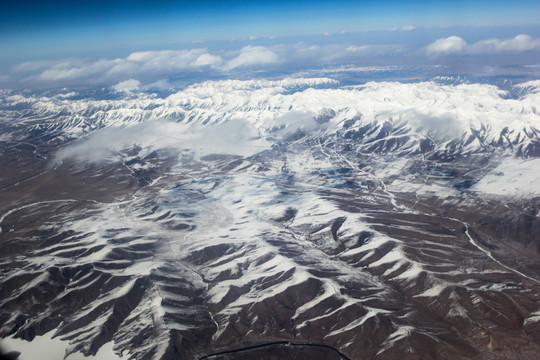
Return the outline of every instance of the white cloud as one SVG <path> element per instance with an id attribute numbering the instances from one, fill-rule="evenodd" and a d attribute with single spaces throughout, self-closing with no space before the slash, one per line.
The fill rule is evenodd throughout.
<path id="1" fill-rule="evenodd" d="M 540 40 L 534 39 L 529 35 L 521 34 L 512 39 L 507 40 L 503 40 L 496 45 L 497 50 L 504 51 L 522 51 L 531 50 L 536 48 L 540 48 Z"/>
<path id="2" fill-rule="evenodd" d="M 149 89 L 168 90 L 170 90 L 174 88 L 174 86 L 168 81 L 164 79 L 162 79 L 148 84 L 144 86 L 144 88 Z"/>
<path id="3" fill-rule="evenodd" d="M 436 56 L 441 55 L 457 54 L 463 52 L 467 45 L 465 40 L 458 36 L 453 35 L 446 38 L 442 38 L 437 40 L 431 44 L 426 47 L 426 51 L 428 55 Z"/>
<path id="4" fill-rule="evenodd" d="M 120 82 L 112 87 L 114 90 L 119 91 L 130 91 L 138 89 L 141 84 L 139 80 L 134 79 L 131 79 Z"/>
<path id="5" fill-rule="evenodd" d="M 450 55 L 498 55 L 501 59 L 509 54 L 530 51 L 540 51 L 540 39 L 524 34 L 506 39 L 485 39 L 468 45 L 465 39 L 455 35 L 439 39 L 424 47 L 412 48 L 403 42 L 395 44 L 360 42 L 354 36 L 344 35 L 340 37 L 340 42 L 332 42 L 320 35 L 321 43 L 281 43 L 270 46 L 255 45 L 257 40 L 253 40 L 254 45 L 239 48 L 210 50 L 203 48 L 176 50 L 142 51 L 134 52 L 125 57 L 119 58 L 87 59 L 68 59 L 57 61 L 43 61 L 25 62 L 13 67 L 10 73 L 0 77 L 0 83 L 29 86 L 46 84 L 52 86 L 59 86 L 105 84 L 110 86 L 131 79 L 139 81 L 143 87 L 161 80 L 173 78 L 180 74 L 209 69 L 226 72 L 240 71 L 252 67 L 264 70 L 273 64 L 272 68 L 290 69 L 302 66 L 306 67 L 349 64 L 358 65 L 374 61 L 368 58 L 383 57 L 393 57 L 397 65 L 412 64 L 426 56 L 434 58 Z M 395 30 L 408 31 L 415 30 L 412 24 Z"/>
<path id="6" fill-rule="evenodd" d="M 534 39 L 530 36 L 525 34 L 520 34 L 513 38 L 514 39 L 504 40 L 497 44 L 497 49 L 503 51 L 524 51 L 529 50 L 536 49 L 540 48 L 540 39 Z"/>
<path id="7" fill-rule="evenodd" d="M 533 39 L 530 35 L 524 34 L 520 34 L 513 38 L 504 40 L 498 39 L 496 38 L 480 41 L 470 46 L 469 52 L 474 53 L 485 53 L 508 52 L 513 52 L 511 51 L 519 52 L 537 49 L 540 49 L 540 39 Z"/>
<path id="8" fill-rule="evenodd" d="M 402 31 L 412 31 L 416 29 L 416 26 L 412 25 L 406 25 L 401 28 Z"/>
<path id="9" fill-rule="evenodd" d="M 220 65 L 222 61 L 221 57 L 208 53 L 206 49 L 193 49 L 189 50 L 170 50 L 134 52 L 125 58 L 109 59 L 101 59 L 96 61 L 82 60 L 68 60 L 47 66 L 41 63 L 24 63 L 15 68 L 19 71 L 44 70 L 36 76 L 39 80 L 50 81 L 89 79 L 100 80 L 120 80 L 137 76 L 148 77 L 163 74 L 171 74 L 185 70 L 191 70 L 205 66 L 216 67 Z"/>
<path id="10" fill-rule="evenodd" d="M 51 81 L 66 80 L 80 78 L 87 78 L 96 75 L 104 74 L 107 71 L 115 64 L 114 60 L 102 59 L 92 62 L 78 60 L 67 60 L 56 64 L 48 69 L 43 71 L 38 77 L 39 80 Z"/>
<path id="11" fill-rule="evenodd" d="M 370 45 L 359 45 L 361 46 L 355 45 L 351 45 L 346 48 L 346 50 L 350 52 L 361 53 L 365 53 L 370 51 L 371 47 Z"/>
<path id="12" fill-rule="evenodd" d="M 52 61 L 31 61 L 29 62 L 25 62 L 15 66 L 14 69 L 15 72 L 32 72 L 44 69 L 48 67 L 52 66 L 56 63 Z"/>
<path id="13" fill-rule="evenodd" d="M 122 61 L 117 61 L 117 63 L 109 69 L 106 73 L 107 76 L 111 76 L 113 77 L 117 76 L 122 77 L 127 76 L 131 76 L 131 74 L 136 74 L 140 71 L 140 67 L 137 63 L 129 62 L 124 60 L 120 60 Z"/>
<path id="14" fill-rule="evenodd" d="M 295 44 L 279 45 L 274 48 L 276 52 L 280 53 L 287 54 L 289 58 L 294 57 L 308 58 L 312 58 L 316 56 L 320 56 L 320 52 L 322 51 L 322 47 L 318 45 L 313 45 L 302 43 L 297 43 Z"/>
<path id="15" fill-rule="evenodd" d="M 189 149 L 200 156 L 216 153 L 248 156 L 268 148 L 269 144 L 264 139 L 260 138 L 258 130 L 250 123 L 244 119 L 231 118 L 230 120 L 211 126 L 204 126 L 192 125 L 188 127 L 179 123 L 156 120 L 125 127 L 109 127 L 93 132 L 85 139 L 61 149 L 56 153 L 54 162 L 60 163 L 69 158 L 74 157 L 96 162 L 116 160 L 114 153 L 135 145 L 139 146 L 149 153 L 157 149 L 167 149 L 173 151 L 179 151 Z"/>
<path id="16" fill-rule="evenodd" d="M 367 58 L 377 56 L 387 56 L 402 53 L 406 51 L 406 47 L 399 45 L 383 45 L 373 44 L 359 45 L 337 44 L 331 44 L 320 48 L 319 53 L 311 55 L 325 62 L 330 63 L 356 62 L 360 58 Z"/>
<path id="17" fill-rule="evenodd" d="M 509 39 L 501 39 L 495 38 L 482 40 L 470 45 L 467 44 L 465 40 L 460 37 L 454 35 L 447 38 L 439 39 L 426 47 L 426 51 L 429 55 L 436 56 L 454 54 L 469 54 L 473 55 L 492 54 L 508 52 L 520 52 L 532 50 L 540 50 L 540 39 L 535 39 L 526 34 L 521 34 Z"/>
<path id="18" fill-rule="evenodd" d="M 217 68 L 221 65 L 223 61 L 221 57 L 219 56 L 214 55 L 206 53 L 201 55 L 195 60 L 195 61 L 191 63 L 192 66 L 199 67 L 203 67 L 208 66 L 213 68 Z"/>
<path id="19" fill-rule="evenodd" d="M 227 70 L 231 70 L 240 67 L 245 67 L 257 65 L 265 65 L 277 63 L 280 59 L 273 51 L 266 47 L 262 46 L 247 46 L 242 48 L 239 55 L 228 62 L 224 69 Z"/>
<path id="20" fill-rule="evenodd" d="M 346 48 L 347 51 L 358 55 L 369 56 L 373 56 L 388 55 L 390 54 L 404 52 L 405 48 L 400 45 L 360 45 L 362 46 L 351 45 Z"/>
<path id="21" fill-rule="evenodd" d="M 218 70 L 230 70 L 245 67 L 272 64 L 278 62 L 279 58 L 271 49 L 261 46 L 248 46 L 243 48 L 231 59 L 224 66 L 224 61 L 221 56 L 209 53 L 207 49 L 144 51 L 131 53 L 126 58 L 108 59 L 101 59 L 96 61 L 86 60 L 65 60 L 57 63 L 43 62 L 24 63 L 15 67 L 13 71 L 20 72 L 33 73 L 33 78 L 43 82 L 77 81 L 85 80 L 89 82 L 112 81 L 120 82 L 129 79 L 157 81 L 160 76 L 170 76 L 183 71 L 192 71 L 207 67 Z"/>
<path id="22" fill-rule="evenodd" d="M 129 55 L 125 60 L 138 64 L 141 71 L 164 72 L 179 71 L 191 67 L 194 62 L 202 55 L 207 53 L 207 49 L 194 49 L 190 50 L 170 50 L 152 51 L 136 52 Z"/>
<path id="23" fill-rule="evenodd" d="M 394 45 L 369 45 L 342 43 L 322 45 L 299 43 L 291 44 L 278 44 L 271 47 L 261 46 L 247 46 L 237 50 L 226 51 L 222 50 L 218 53 L 211 53 L 205 48 L 182 50 L 141 51 L 132 53 L 123 58 L 94 60 L 88 59 L 68 59 L 55 62 L 34 62 L 22 63 L 14 68 L 13 76 L 21 76 L 14 73 L 25 74 L 27 83 L 50 83 L 54 85 L 68 85 L 81 82 L 86 84 L 105 83 L 112 85 L 131 79 L 136 80 L 145 85 L 170 77 L 183 72 L 196 71 L 206 68 L 222 71 L 240 70 L 245 68 L 262 66 L 280 63 L 284 66 L 301 64 L 310 66 L 323 64 L 355 61 L 358 57 L 383 56 L 405 51 L 402 46 Z"/>

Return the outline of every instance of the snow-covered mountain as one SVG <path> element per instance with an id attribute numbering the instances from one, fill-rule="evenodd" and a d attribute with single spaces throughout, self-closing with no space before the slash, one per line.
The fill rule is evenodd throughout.
<path id="1" fill-rule="evenodd" d="M 540 167 L 540 83 L 533 81 L 503 89 L 489 84 L 425 82 L 411 83 L 377 82 L 345 87 L 330 78 L 204 82 L 163 97 L 141 92 L 112 93 L 100 98 L 70 92 L 41 95 L 5 91 L 0 94 L 0 270 L 0 336 L 13 338 L 62 340 L 69 360 L 78 351 L 90 356 L 108 348 L 128 359 L 257 358 L 276 356 L 307 358 L 393 359 L 397 358 L 484 359 L 531 359 L 540 349 L 539 195 Z"/>
<path id="2" fill-rule="evenodd" d="M 514 92 L 523 94 L 517 98 L 494 86 L 477 84 L 441 85 L 431 82 L 405 84 L 385 82 L 342 88 L 334 80 L 323 78 L 310 79 L 287 79 L 279 81 L 226 81 L 197 84 L 162 99 L 144 93 L 128 94 L 122 100 L 70 100 L 78 94 L 70 93 L 47 97 L 37 97 L 6 93 L 1 99 L 3 126 L 28 135 L 44 133 L 75 139 L 101 128 L 134 126 L 151 122 L 169 122 L 183 125 L 169 135 L 181 135 L 186 127 L 201 127 L 241 120 L 256 129 L 261 137 L 285 138 L 296 133 L 317 131 L 326 135 L 337 134 L 362 144 L 361 152 L 412 154 L 434 150 L 448 154 L 465 154 L 496 149 L 507 149 L 519 156 L 537 156 L 539 83 L 534 81 L 514 86 Z"/>

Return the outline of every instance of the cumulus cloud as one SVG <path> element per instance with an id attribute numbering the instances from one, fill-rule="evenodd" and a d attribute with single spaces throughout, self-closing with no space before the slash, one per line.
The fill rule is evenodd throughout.
<path id="1" fill-rule="evenodd" d="M 460 37 L 454 35 L 446 38 L 442 38 L 437 40 L 431 44 L 427 46 L 426 51 L 428 55 L 436 56 L 441 55 L 446 55 L 453 54 L 462 53 L 467 45 L 466 41 Z"/>
<path id="2" fill-rule="evenodd" d="M 206 67 L 217 68 L 222 62 L 221 57 L 211 54 L 205 49 L 193 49 L 189 50 L 177 50 L 145 51 L 132 53 L 125 58 L 90 60 L 67 60 L 52 64 L 36 63 L 25 63 L 14 68 L 19 71 L 43 70 L 37 75 L 37 79 L 44 81 L 58 81 L 62 80 L 87 79 L 103 80 L 104 79 L 119 80 L 136 76 L 149 77 L 162 74 L 172 74 L 186 70 L 193 70 Z"/>
<path id="3" fill-rule="evenodd" d="M 267 65 L 276 63 L 281 59 L 270 48 L 259 46 L 247 46 L 239 50 L 229 52 L 228 61 L 224 61 L 221 55 L 210 53 L 206 48 L 183 50 L 141 51 L 132 53 L 124 58 L 91 60 L 87 59 L 68 59 L 55 62 L 48 61 L 26 62 L 13 67 L 13 74 L 27 74 L 27 81 L 55 83 L 71 83 L 83 81 L 88 84 L 102 82 L 121 83 L 130 79 L 148 83 L 157 81 L 183 72 L 198 71 L 202 69 L 211 69 L 217 71 L 228 71 L 238 68 Z"/>
<path id="4" fill-rule="evenodd" d="M 168 72 L 182 70 L 196 66 L 206 66 L 216 61 L 215 59 L 211 62 L 197 61 L 203 56 L 211 57 L 214 55 L 208 54 L 207 49 L 193 49 L 191 50 L 172 50 L 152 51 L 136 52 L 129 55 L 126 59 L 129 62 L 138 65 L 140 70 L 143 71 Z"/>
<path id="5" fill-rule="evenodd" d="M 513 38 L 504 40 L 495 38 L 481 41 L 471 45 L 468 51 L 471 53 L 485 53 L 508 52 L 519 52 L 531 50 L 540 50 L 540 39 L 533 39 L 530 35 L 524 34 L 520 34 Z"/>
<path id="6" fill-rule="evenodd" d="M 256 39 L 252 40 L 253 45 L 229 49 L 216 49 L 198 48 L 178 50 L 138 51 L 121 58 L 79 59 L 73 58 L 55 61 L 43 61 L 25 62 L 13 67 L 10 73 L 0 75 L 0 87 L 7 83 L 28 86 L 59 86 L 105 84 L 109 86 L 115 86 L 129 79 L 139 81 L 138 88 L 148 88 L 149 84 L 156 84 L 160 86 L 171 86 L 158 81 L 176 78 L 180 75 L 193 74 L 200 74 L 202 69 L 206 71 L 231 73 L 243 71 L 250 68 L 261 70 L 278 68 L 284 70 L 305 67 L 377 64 L 375 58 L 391 58 L 394 65 L 416 64 L 426 56 L 439 59 L 451 55 L 480 56 L 484 55 L 497 56 L 504 62 L 508 54 L 532 51 L 540 51 L 540 40 L 525 33 L 511 38 L 503 39 L 495 38 L 482 40 L 469 45 L 464 38 L 454 35 L 438 39 L 430 44 L 413 47 L 404 43 L 395 44 L 362 42 L 352 35 L 339 36 L 339 43 L 324 39 L 318 43 L 291 42 L 279 43 L 269 46 L 256 45 Z M 408 31 L 415 30 L 413 25 L 394 30 Z M 515 65 L 515 56 L 512 60 Z"/>
<path id="7" fill-rule="evenodd" d="M 427 54 L 434 56 L 440 56 L 454 54 L 468 54 L 473 55 L 492 54 L 510 52 L 520 52 L 532 50 L 540 50 L 540 39 L 535 39 L 526 34 L 521 34 L 509 39 L 501 39 L 495 38 L 483 40 L 477 42 L 469 45 L 465 40 L 458 36 L 454 35 L 446 38 L 442 38 L 437 40 L 426 47 Z"/>
<path id="8" fill-rule="evenodd" d="M 277 63 L 279 61 L 279 57 L 271 50 L 269 48 L 262 46 L 247 46 L 242 48 L 239 55 L 229 61 L 225 67 L 225 70 L 231 70 L 239 67 L 243 67 L 257 65 L 264 65 Z"/>

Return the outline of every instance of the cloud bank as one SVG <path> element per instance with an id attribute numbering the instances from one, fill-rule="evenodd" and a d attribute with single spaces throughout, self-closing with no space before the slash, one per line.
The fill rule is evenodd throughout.
<path id="1" fill-rule="evenodd" d="M 300 42 L 291 44 L 278 44 L 271 46 L 251 45 L 235 50 L 220 50 L 210 51 L 205 48 L 182 50 L 169 50 L 133 52 L 124 58 L 91 60 L 87 59 L 67 59 L 55 62 L 47 61 L 25 62 L 14 67 L 10 77 L 20 79 L 21 84 L 47 84 L 60 86 L 81 83 L 88 84 L 105 83 L 117 90 L 125 90 L 126 86 L 133 89 L 144 84 L 156 83 L 179 74 L 194 73 L 212 73 L 225 75 L 250 70 L 267 70 L 271 68 L 282 69 L 291 66 L 306 65 L 310 66 L 331 63 L 350 62 L 362 57 L 382 56 L 407 50 L 401 45 L 355 45 L 350 43 L 319 45 L 313 45 Z M 134 87 L 134 81 L 140 81 Z"/>
<path id="2" fill-rule="evenodd" d="M 150 87 L 165 88 L 169 86 L 168 80 L 180 76 L 203 78 L 209 75 L 225 77 L 243 75 L 248 71 L 290 71 L 290 69 L 329 68 L 341 65 L 354 66 L 372 66 L 387 65 L 402 66 L 424 64 L 444 65 L 444 58 L 460 56 L 476 57 L 474 63 L 481 65 L 487 61 L 503 66 L 515 64 L 517 57 L 508 58 L 516 54 L 527 53 L 530 59 L 538 59 L 534 55 L 540 55 L 540 40 L 524 33 L 507 39 L 491 38 L 469 43 L 461 36 L 453 35 L 437 39 L 425 44 L 390 43 L 386 40 L 378 43 L 365 43 L 361 41 L 354 41 L 354 36 L 348 34 L 346 38 L 334 38 L 324 41 L 319 38 L 317 43 L 296 42 L 278 43 L 272 40 L 266 40 L 274 45 L 258 45 L 252 44 L 234 49 L 216 49 L 200 48 L 177 50 L 138 51 L 120 58 L 82 59 L 73 58 L 54 61 L 43 61 L 25 62 L 15 65 L 7 74 L 0 74 L 0 87 L 4 87 L 8 84 L 16 84 L 15 87 L 61 87 L 73 85 L 91 85 L 96 84 L 109 86 L 118 91 L 132 90 Z M 404 27 L 401 33 L 411 34 L 417 32 L 413 25 Z"/>
<path id="3" fill-rule="evenodd" d="M 109 59 L 100 59 L 96 61 L 84 60 L 66 60 L 55 64 L 47 68 L 37 75 L 39 80 L 49 81 L 79 79 L 83 79 L 92 77 L 118 79 L 140 76 L 145 77 L 151 77 L 157 75 L 174 73 L 190 69 L 217 68 L 222 61 L 221 57 L 209 54 L 206 49 L 193 49 L 191 50 L 170 50 L 135 52 L 125 58 Z M 32 64 L 26 63 L 23 68 L 19 67 L 19 71 L 32 68 Z"/>

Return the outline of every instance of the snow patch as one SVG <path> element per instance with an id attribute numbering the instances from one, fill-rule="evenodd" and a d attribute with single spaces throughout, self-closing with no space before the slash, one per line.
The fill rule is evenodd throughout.
<path id="1" fill-rule="evenodd" d="M 31 342 L 21 339 L 10 337 L 2 339 L 1 344 L 4 350 L 8 352 L 16 351 L 21 353 L 18 360 L 32 360 L 36 359 L 49 360 L 58 360 L 62 359 L 67 360 L 121 360 L 120 356 L 114 353 L 113 348 L 113 342 L 105 343 L 98 351 L 95 356 L 84 356 L 81 352 L 73 353 L 66 357 L 66 354 L 70 346 L 69 342 L 54 337 L 55 329 L 41 336 L 36 336 Z"/>
<path id="2" fill-rule="evenodd" d="M 540 195 L 540 158 L 521 160 L 513 158 L 505 158 L 500 164 L 471 188 L 471 190 L 494 195 L 515 196 Z"/>

